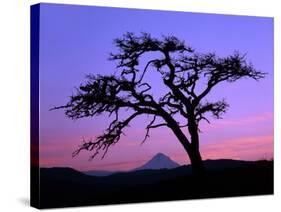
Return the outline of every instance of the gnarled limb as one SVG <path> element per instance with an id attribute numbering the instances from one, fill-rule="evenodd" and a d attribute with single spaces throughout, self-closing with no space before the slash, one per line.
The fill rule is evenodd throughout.
<path id="1" fill-rule="evenodd" d="M 207 102 L 203 104 L 199 104 L 196 108 L 195 111 L 195 115 L 197 123 L 198 123 L 202 120 L 206 120 L 209 124 L 211 122 L 206 118 L 205 114 L 208 113 L 209 113 L 214 117 L 218 119 L 220 119 L 222 115 L 223 114 L 224 114 L 229 106 L 225 101 L 224 98 L 222 101 L 218 101 L 214 103 Z"/>

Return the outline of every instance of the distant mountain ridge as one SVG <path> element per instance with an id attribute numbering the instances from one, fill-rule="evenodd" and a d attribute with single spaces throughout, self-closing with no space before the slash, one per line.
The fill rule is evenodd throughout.
<path id="1" fill-rule="evenodd" d="M 81 172 L 72 168 L 66 167 L 41 168 L 40 169 L 40 174 L 46 178 L 52 178 L 58 180 L 68 180 L 73 181 L 82 179 L 86 181 L 94 179 L 104 179 L 108 177 L 112 178 L 119 177 L 124 177 L 128 176 L 128 177 L 141 175 L 145 174 L 150 175 L 162 175 L 161 173 L 172 174 L 172 176 L 188 175 L 192 175 L 192 168 L 190 164 L 188 165 L 184 165 L 173 168 L 168 169 L 162 168 L 164 169 L 147 169 L 137 170 L 138 168 L 127 172 L 93 171 L 98 173 L 101 172 L 105 172 L 105 175 L 101 173 L 100 176 L 94 175 L 90 176 L 87 173 L 92 171 Z M 207 171 L 216 171 L 229 169 L 244 168 L 256 165 L 262 166 L 264 164 L 272 163 L 272 161 L 247 161 L 227 159 L 222 159 L 212 160 L 208 159 L 203 162 Z M 148 164 L 149 160 L 148 162 L 144 165 Z M 154 156 L 150 161 L 154 158 Z M 145 166 L 141 166 L 140 168 Z"/>
<path id="2" fill-rule="evenodd" d="M 179 167 L 180 165 L 171 159 L 166 155 L 162 153 L 157 153 L 157 154 L 153 156 L 150 160 L 141 166 L 133 169 L 129 171 L 125 171 L 128 172 L 143 170 L 154 170 L 167 169 L 171 169 Z M 114 171 L 96 170 L 90 170 L 85 172 L 84 173 L 91 176 L 108 176 L 117 173 L 125 173 L 121 171 Z"/>
<path id="3" fill-rule="evenodd" d="M 171 169 L 179 167 L 180 165 L 169 158 L 169 157 L 162 153 L 157 153 L 155 156 L 146 163 L 143 165 L 134 169 L 133 170 L 133 171 L 142 170 L 153 169 L 151 170 L 167 169 Z"/>
<path id="4" fill-rule="evenodd" d="M 192 168 L 190 164 L 188 165 L 182 165 L 182 166 L 177 163 L 164 154 L 162 153 L 158 153 L 155 155 L 148 161 L 144 164 L 138 167 L 128 171 L 113 171 L 97 170 L 93 170 L 82 172 L 85 174 L 90 176 L 103 177 L 109 176 L 117 174 L 127 174 L 136 172 L 140 171 L 144 171 L 148 172 L 150 170 L 155 170 L 155 171 L 164 169 L 169 170 L 173 170 L 175 171 L 183 169 L 190 174 L 192 173 Z M 248 165 L 252 163 L 251 161 L 236 160 L 230 159 L 219 159 L 211 160 L 213 159 L 208 159 L 203 161 L 205 168 L 210 171 L 215 170 L 223 170 L 227 168 L 237 168 Z"/>

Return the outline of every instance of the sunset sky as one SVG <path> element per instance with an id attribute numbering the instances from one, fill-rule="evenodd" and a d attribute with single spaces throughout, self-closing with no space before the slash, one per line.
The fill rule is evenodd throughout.
<path id="1" fill-rule="evenodd" d="M 186 164 L 190 162 L 183 148 L 169 129 L 161 128 L 153 130 L 149 139 L 141 145 L 145 132 L 144 128 L 150 119 L 145 116 L 137 119 L 125 131 L 126 136 L 122 137 L 118 144 L 112 146 L 105 158 L 101 160 L 99 156 L 91 161 L 87 161 L 92 152 L 83 152 L 73 159 L 71 155 L 84 138 L 89 139 L 101 134 L 111 121 L 105 116 L 101 116 L 73 121 L 65 117 L 63 110 L 49 111 L 52 107 L 66 104 L 70 96 L 75 92 L 75 88 L 85 81 L 85 74 L 111 74 L 116 72 L 115 63 L 107 60 L 110 52 L 117 52 L 112 40 L 128 31 L 137 33 L 148 32 L 155 37 L 160 37 L 164 35 L 174 35 L 201 53 L 215 52 L 219 56 L 226 56 L 237 50 L 242 53 L 247 53 L 247 60 L 253 64 L 256 69 L 267 73 L 266 78 L 258 82 L 248 79 L 244 79 L 232 84 L 226 83 L 220 85 L 209 96 L 209 100 L 218 100 L 225 98 L 230 107 L 221 120 L 211 120 L 211 124 L 202 123 L 200 137 L 202 159 L 230 158 L 246 160 L 273 159 L 273 22 L 272 18 L 242 16 L 217 15 L 194 13 L 123 9 L 81 6 L 41 4 L 40 18 L 40 166 L 45 167 L 63 166 L 72 167 L 78 170 L 129 170 L 141 165 L 159 152 L 164 153 L 180 164 Z M 151 72 L 150 79 L 154 87 L 158 85 L 159 77 L 156 73 Z"/>

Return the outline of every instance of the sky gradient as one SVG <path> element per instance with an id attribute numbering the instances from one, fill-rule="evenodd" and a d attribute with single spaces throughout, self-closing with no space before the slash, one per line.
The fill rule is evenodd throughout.
<path id="1" fill-rule="evenodd" d="M 200 135 L 201 151 L 203 159 L 229 158 L 247 160 L 269 159 L 273 158 L 273 36 L 273 18 L 238 16 L 144 10 L 123 9 L 96 7 L 47 4 L 41 4 L 40 36 L 40 165 L 44 167 L 63 166 L 73 167 L 78 170 L 129 170 L 141 165 L 159 152 L 166 154 L 180 164 L 188 164 L 189 160 L 181 145 L 169 129 L 161 128 L 152 131 L 149 139 L 141 145 L 145 132 L 144 128 L 149 120 L 146 116 L 137 119 L 125 130 L 126 136 L 122 137 L 118 144 L 113 145 L 103 160 L 98 157 L 92 161 L 88 161 L 91 152 L 81 152 L 77 157 L 72 158 L 71 154 L 84 138 L 86 139 L 100 135 L 110 122 L 107 117 L 103 116 L 72 121 L 66 118 L 62 110 L 48 111 L 52 107 L 66 104 L 71 94 L 75 92 L 75 88 L 85 81 L 85 75 L 90 73 L 109 74 L 116 72 L 115 63 L 107 60 L 109 53 L 117 50 L 113 44 L 113 39 L 121 36 L 128 31 L 136 33 L 149 32 L 152 36 L 173 35 L 184 41 L 197 51 L 203 53 L 214 52 L 219 56 L 226 56 L 237 50 L 242 53 L 247 53 L 247 58 L 257 69 L 267 73 L 266 78 L 258 82 L 251 80 L 243 79 L 235 83 L 229 84 L 225 83 L 219 86 L 208 96 L 208 100 L 219 100 L 225 97 L 230 107 L 221 120 L 211 120 L 211 124 L 203 123 L 200 127 L 202 131 Z M 156 92 L 160 81 L 157 73 L 151 73 L 150 78 Z"/>

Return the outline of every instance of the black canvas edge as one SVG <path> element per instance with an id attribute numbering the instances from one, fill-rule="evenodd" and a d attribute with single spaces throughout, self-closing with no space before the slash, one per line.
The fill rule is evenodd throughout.
<path id="1" fill-rule="evenodd" d="M 40 25 L 40 4 L 30 6 L 30 72 L 31 70 L 30 77 L 30 93 L 31 97 L 30 108 L 30 139 L 31 137 L 30 144 L 30 205 L 36 208 L 40 208 L 40 186 L 39 177 L 40 173 L 39 164 L 39 47 Z"/>

